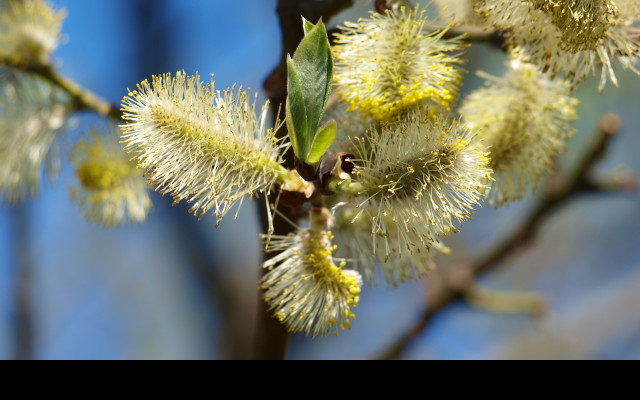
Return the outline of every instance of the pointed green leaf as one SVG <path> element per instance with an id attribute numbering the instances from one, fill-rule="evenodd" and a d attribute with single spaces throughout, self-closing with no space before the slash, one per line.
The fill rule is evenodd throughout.
<path id="1" fill-rule="evenodd" d="M 306 109 L 306 123 L 309 136 L 317 132 L 330 94 L 333 76 L 333 60 L 325 25 L 321 21 L 311 29 L 310 29 L 294 54 L 293 61 L 301 83 Z M 305 20 L 305 31 L 310 27 Z M 309 150 L 312 140 L 311 136 L 309 142 Z"/>
<path id="2" fill-rule="evenodd" d="M 288 69 L 288 87 L 289 93 L 286 105 L 286 119 L 294 152 L 301 165 L 308 165 L 312 168 L 318 166 L 324 155 L 335 139 L 337 131 L 337 124 L 333 121 L 319 129 L 331 91 L 332 86 L 334 65 L 325 25 L 321 21 L 315 25 L 303 18 L 303 28 L 305 35 L 293 57 L 288 57 L 287 61 Z"/>
<path id="3" fill-rule="evenodd" d="M 337 133 L 337 125 L 335 120 L 331 120 L 316 133 L 314 141 L 308 156 L 308 163 L 314 165 L 318 164 L 326 153 L 335 140 Z"/>
<path id="4" fill-rule="evenodd" d="M 307 20 L 303 17 L 303 28 L 305 36 L 311 32 L 315 26 L 314 24 Z"/>
<path id="5" fill-rule="evenodd" d="M 301 159 L 305 159 L 309 149 L 312 138 L 309 138 L 307 118 L 307 110 L 305 102 L 304 89 L 300 80 L 297 69 L 290 57 L 287 59 L 288 71 L 288 94 L 286 106 L 287 117 L 286 117 L 288 128 L 295 154 Z"/>

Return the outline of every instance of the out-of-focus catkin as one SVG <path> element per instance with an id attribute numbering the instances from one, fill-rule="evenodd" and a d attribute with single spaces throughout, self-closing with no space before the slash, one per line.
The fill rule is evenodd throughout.
<path id="1" fill-rule="evenodd" d="M 463 101 L 459 111 L 470 128 L 479 130 L 489 150 L 495 181 L 489 197 L 491 202 L 498 206 L 525 196 L 528 191 L 535 190 L 538 184 L 553 173 L 555 166 L 555 158 L 566 150 L 566 142 L 575 132 L 570 123 L 576 119 L 576 108 L 578 100 L 570 96 L 570 84 L 564 80 L 554 79 L 539 71 L 538 67 L 525 61 L 521 55 L 515 54 L 509 64 L 509 71 L 504 77 L 497 77 L 486 74 L 482 74 L 488 81 L 487 86 L 476 91 Z"/>
<path id="2" fill-rule="evenodd" d="M 57 48 L 62 40 L 62 26 L 66 16 L 66 11 L 55 11 L 49 1 L 43 0 L 23 0 L 19 1 L 0 1 L 0 58 L 5 58 L 12 62 L 25 64 L 33 62 L 44 64 L 49 62 L 51 53 Z"/>
<path id="3" fill-rule="evenodd" d="M 4 197 L 10 202 L 15 203 L 39 194 L 44 174 L 52 179 L 57 176 L 60 163 L 58 145 L 58 139 L 64 130 L 67 118 L 71 111 L 70 100 L 64 92 L 39 77 L 14 71 L 0 71 L 0 198 Z"/>
<path id="4" fill-rule="evenodd" d="M 131 160 L 119 144 L 119 133 L 115 129 L 106 136 L 101 136 L 93 131 L 88 139 L 81 139 L 74 147 L 71 153 L 71 161 L 75 164 L 78 183 L 71 188 L 71 198 L 80 205 L 83 215 L 90 221 L 109 227 L 120 225 L 127 221 L 134 223 L 144 222 L 152 205 L 146 180 L 143 176 L 143 171 L 138 169 L 135 162 Z"/>

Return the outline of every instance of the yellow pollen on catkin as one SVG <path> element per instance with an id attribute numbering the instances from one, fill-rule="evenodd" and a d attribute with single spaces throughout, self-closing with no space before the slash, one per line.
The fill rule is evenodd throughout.
<path id="1" fill-rule="evenodd" d="M 332 233 L 326 231 L 318 232 L 306 229 L 297 234 L 283 237 L 273 236 L 268 250 L 281 253 L 265 263 L 264 267 L 270 270 L 262 280 L 262 287 L 265 291 L 265 299 L 276 316 L 293 332 L 303 332 L 314 336 L 327 334 L 350 327 L 355 316 L 353 310 L 358 304 L 362 280 L 358 272 L 342 269 L 347 265 L 342 261 L 338 267 L 334 263 L 332 255 L 337 248 L 331 244 Z"/>
<path id="2" fill-rule="evenodd" d="M 389 121 L 411 111 L 429 106 L 444 111 L 449 111 L 456 100 L 464 71 L 458 66 L 462 63 L 459 57 L 464 45 L 457 39 L 449 40 L 441 38 L 447 30 L 436 31 L 430 34 L 424 33 L 426 14 L 420 11 L 401 9 L 398 13 L 388 12 L 384 15 L 372 13 L 369 19 L 362 19 L 355 23 L 348 23 L 342 28 L 342 34 L 338 34 L 336 44 L 333 49 L 336 60 L 335 80 L 337 85 L 337 91 L 343 101 L 349 105 L 351 111 L 357 111 L 370 116 L 379 121 Z"/>
<path id="3" fill-rule="evenodd" d="M 600 40 L 604 38 L 620 12 L 615 3 L 611 0 L 532 0 L 535 8 L 544 12 L 549 16 L 553 24 L 561 33 L 561 45 L 563 49 L 574 53 L 583 50 L 595 50 Z"/>
<path id="4" fill-rule="evenodd" d="M 600 70 L 600 82 L 598 88 L 601 92 L 608 81 L 618 85 L 614 64 L 618 64 L 640 76 L 640 37 L 639 33 L 640 17 L 640 2 L 636 0 L 533 0 L 529 1 L 513 0 L 476 0 L 477 11 L 485 16 L 488 24 L 505 33 L 506 46 L 511 49 L 520 47 L 526 51 L 531 63 L 538 65 L 554 77 L 560 77 L 569 80 L 572 90 L 585 79 Z"/>
<path id="5" fill-rule="evenodd" d="M 360 186 L 358 210 L 349 221 L 358 227 L 349 230 L 342 224 L 340 228 L 352 233 L 354 229 L 369 236 L 368 251 L 371 255 L 363 255 L 364 251 L 353 251 L 340 257 L 365 261 L 355 263 L 368 281 L 373 275 L 370 271 L 375 262 L 371 258 L 383 261 L 390 266 L 382 266 L 385 278 L 392 284 L 423 275 L 428 271 L 426 267 L 433 257 L 427 257 L 425 265 L 416 266 L 406 260 L 426 260 L 419 253 L 427 253 L 433 248 L 437 254 L 443 247 L 439 239 L 458 232 L 460 224 L 468 220 L 485 196 L 491 180 L 488 153 L 481 150 L 482 145 L 477 132 L 467 128 L 458 120 L 448 119 L 442 116 L 435 120 L 422 114 L 414 114 L 401 123 L 383 125 L 381 129 L 371 129 L 365 139 L 352 138 L 355 158 L 360 161 L 354 169 L 353 182 Z M 369 221 L 369 229 L 361 225 L 359 221 Z M 343 245 L 348 236 L 337 244 Z"/>
<path id="6" fill-rule="evenodd" d="M 222 92 L 216 91 L 214 82 L 204 84 L 198 75 L 188 77 L 182 72 L 178 72 L 174 78 L 169 74 L 154 76 L 151 83 L 146 80 L 137 85 L 137 89 L 123 99 L 122 106 L 126 123 L 121 126 L 126 150 L 134 156 L 140 168 L 145 169 L 150 180 L 161 192 L 171 194 L 176 202 L 185 201 L 192 204 L 191 212 L 201 217 L 211 210 L 219 222 L 235 204 L 242 204 L 243 197 L 263 193 L 268 193 L 277 181 L 284 183 L 290 175 L 282 166 L 282 151 L 287 147 L 275 137 L 275 130 L 267 128 L 268 103 L 258 112 L 255 100 L 251 101 L 249 93 L 233 88 Z"/>

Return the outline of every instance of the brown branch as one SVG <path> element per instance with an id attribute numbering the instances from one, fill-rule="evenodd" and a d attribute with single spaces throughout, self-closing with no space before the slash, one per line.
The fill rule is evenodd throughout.
<path id="1" fill-rule="evenodd" d="M 575 196 L 587 193 L 595 193 L 597 189 L 593 185 L 592 172 L 594 165 L 605 155 L 611 139 L 621 128 L 620 118 L 613 114 L 606 114 L 600 120 L 595 139 L 571 174 L 564 180 L 558 179 L 548 188 L 547 192 L 520 227 L 510 236 L 496 246 L 493 250 L 469 265 L 453 269 L 453 273 L 446 278 L 429 279 L 427 306 L 418 321 L 394 343 L 375 358 L 382 359 L 398 359 L 407 348 L 427 327 L 433 316 L 455 301 L 464 299 L 467 290 L 471 288 L 476 278 L 496 268 L 517 251 L 534 240 L 542 224 L 560 208 L 567 205 Z M 630 189 L 634 187 L 628 180 L 617 186 L 621 190 Z"/>
<path id="2" fill-rule="evenodd" d="M 282 30 L 282 51 L 281 62 L 265 81 L 264 86 L 267 95 L 271 101 L 275 110 L 283 110 L 287 95 L 287 83 L 286 58 L 288 54 L 293 54 L 303 37 L 302 23 L 301 16 L 314 23 L 322 18 L 326 23 L 339 12 L 353 5 L 353 0 L 279 0 L 277 10 Z M 279 321 L 272 317 L 265 302 L 260 296 L 259 306 L 254 333 L 253 359 L 284 359 L 286 350 L 287 334 L 286 329 Z M 274 224 L 274 233 L 278 235 L 287 235 L 293 231 L 293 227 L 282 218 L 277 218 Z M 301 208 L 279 207 L 279 211 L 292 221 L 298 221 L 302 215 Z M 263 230 L 267 231 L 268 227 L 266 207 L 261 204 L 261 211 Z M 286 158 L 285 166 L 290 169 L 294 169 L 293 154 L 289 152 Z M 284 125 L 278 133 L 278 137 L 284 137 L 289 133 Z M 274 114 L 274 125 L 278 125 L 276 119 L 280 116 Z"/>

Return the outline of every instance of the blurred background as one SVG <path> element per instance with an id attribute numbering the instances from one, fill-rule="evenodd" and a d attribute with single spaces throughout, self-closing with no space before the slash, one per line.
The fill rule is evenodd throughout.
<path id="1" fill-rule="evenodd" d="M 249 357 L 257 298 L 258 265 L 262 257 L 256 204 L 246 203 L 237 221 L 226 219 L 216 231 L 214 218 L 195 219 L 182 204 L 172 208 L 170 199 L 154 194 L 154 210 L 144 225 L 107 230 L 84 221 L 68 190 L 75 177 L 68 161 L 56 181 L 46 186 L 39 197 L 18 206 L 0 205 L 0 359 L 216 359 Z M 543 227 L 537 240 L 480 281 L 488 288 L 541 292 L 549 303 L 549 312 L 541 317 L 496 315 L 458 301 L 439 314 L 402 356 L 411 359 L 498 359 L 535 358 L 640 359 L 640 199 L 637 193 L 582 196 L 555 214 Z M 275 0 L 90 0 L 57 0 L 52 3 L 69 11 L 64 30 L 69 39 L 54 55 L 61 72 L 116 104 L 126 93 L 126 89 L 154 74 L 183 70 L 188 74 L 214 75 L 220 90 L 236 83 L 262 93 L 262 82 L 280 61 L 281 41 Z M 383 285 L 364 288 L 353 330 L 325 338 L 291 337 L 287 354 L 288 359 L 348 359 L 372 357 L 410 328 L 424 308 L 429 278 L 392 289 Z M 602 175 L 626 169 L 640 176 L 640 113 L 640 77 L 619 70 L 620 89 L 609 85 L 599 96 L 596 78 L 586 82 L 574 93 L 582 102 L 579 108 L 578 134 L 571 140 L 569 152 L 560 160 L 561 170 L 566 170 L 584 149 L 601 114 L 611 110 L 621 115 L 623 127 L 598 171 Z M 439 261 L 440 268 L 484 254 L 518 225 L 536 198 L 497 210 L 485 207 L 447 243 L 455 252 Z M 472 72 L 479 69 L 500 75 L 504 70 L 505 53 L 488 45 L 473 45 L 463 94 L 483 84 Z M 67 148 L 99 120 L 89 113 L 76 115 L 75 129 L 66 136 Z M 331 22 L 336 23 L 366 15 L 373 2 L 363 1 Z"/>

